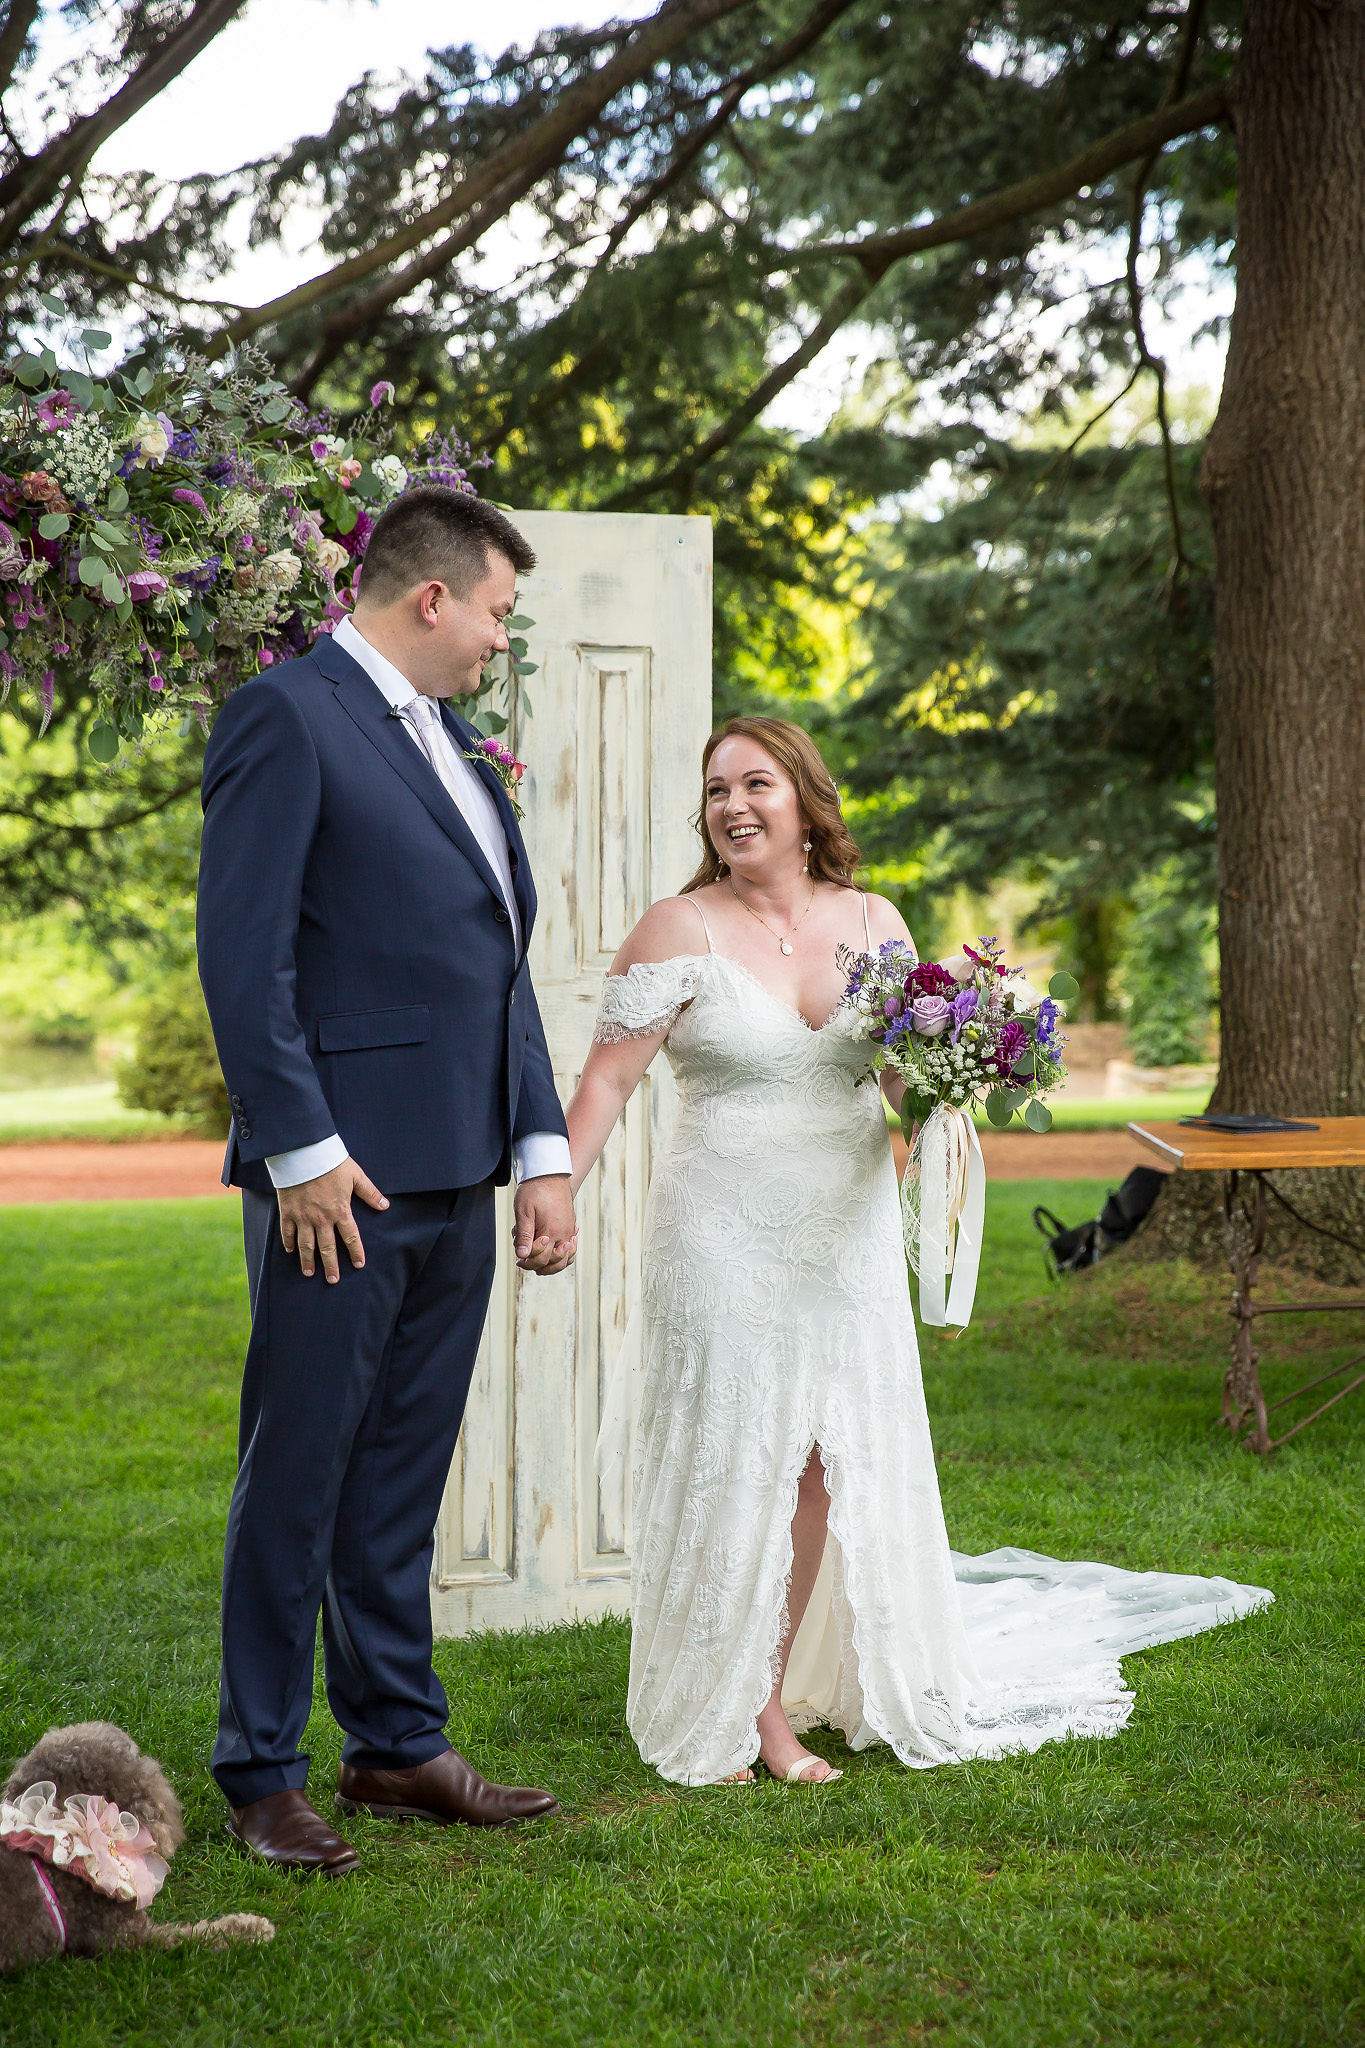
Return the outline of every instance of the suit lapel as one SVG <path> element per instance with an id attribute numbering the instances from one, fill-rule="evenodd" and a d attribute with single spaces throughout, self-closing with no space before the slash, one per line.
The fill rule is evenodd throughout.
<path id="1" fill-rule="evenodd" d="M 508 795 L 495 770 L 482 759 L 469 763 L 494 798 L 509 844 L 514 892 L 524 935 L 528 932 L 535 908 L 529 889 L 529 867 L 520 827 Z M 474 727 L 452 710 L 448 703 L 442 703 L 442 717 L 458 751 L 464 755 L 477 748 L 481 736 Z"/>
<path id="2" fill-rule="evenodd" d="M 334 685 L 337 701 L 375 748 L 421 802 L 482 879 L 499 905 L 503 902 L 501 886 L 466 821 L 422 751 L 398 719 L 391 717 L 382 693 L 357 662 L 327 636 L 320 636 L 312 651 L 319 667 Z"/>

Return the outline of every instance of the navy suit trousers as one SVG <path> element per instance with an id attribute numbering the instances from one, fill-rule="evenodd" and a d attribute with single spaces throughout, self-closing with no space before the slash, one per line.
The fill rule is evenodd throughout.
<path id="1" fill-rule="evenodd" d="M 434 1530 L 483 1326 L 494 1272 L 493 1182 L 465 1189 L 395 1195 L 387 1212 L 354 1206 L 367 1263 L 356 1271 L 340 1246 L 340 1280 L 329 1287 L 319 1270 L 308 1280 L 282 1246 L 276 1198 L 244 1190 L 244 1227 L 253 1323 L 242 1392 L 238 1475 L 229 1512 L 223 1593 L 220 1711 L 212 1772 L 231 1806 L 306 1784 L 309 1759 L 300 1749 L 312 1702 L 316 1626 L 321 1609 L 328 1701 L 345 1734 L 344 1757 L 361 1768 L 406 1768 L 444 1752 L 447 1700 L 431 1665 L 430 1575 Z"/>

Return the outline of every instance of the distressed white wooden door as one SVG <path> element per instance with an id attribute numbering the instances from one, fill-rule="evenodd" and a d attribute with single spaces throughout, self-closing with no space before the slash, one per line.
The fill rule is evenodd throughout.
<path id="1" fill-rule="evenodd" d="M 711 529 L 704 518 L 535 512 L 513 514 L 540 559 L 521 589 L 520 609 L 534 618 L 529 657 L 541 665 L 527 686 L 534 716 L 515 718 L 511 741 L 527 763 L 524 831 L 541 903 L 530 957 L 560 1094 L 568 1101 L 587 1051 L 604 971 L 628 930 L 654 898 L 676 892 L 696 866 L 700 757 L 711 716 Z M 550 1279 L 522 1278 L 509 1254 L 509 1199 L 498 1198 L 499 1262 L 489 1319 L 437 1531 L 432 1598 L 437 1633 L 453 1634 L 625 1611 L 629 1571 L 626 1485 L 599 1486 L 593 1456 L 605 1383 L 637 1291 L 642 1211 L 651 1158 L 669 1114 L 669 1082 L 662 1060 L 636 1096 L 579 1199 L 581 1249 L 571 1274 Z"/>

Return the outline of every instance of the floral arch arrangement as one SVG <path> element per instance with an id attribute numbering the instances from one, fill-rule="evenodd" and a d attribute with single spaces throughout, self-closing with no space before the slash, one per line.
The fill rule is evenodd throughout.
<path id="1" fill-rule="evenodd" d="M 297 655 L 350 610 L 368 536 L 379 511 L 411 485 L 434 483 L 473 493 L 471 450 L 455 436 L 432 434 L 415 463 L 392 453 L 391 383 L 376 382 L 366 411 L 342 433 L 293 399 L 260 354 L 243 348 L 221 365 L 191 355 L 178 367 L 96 377 L 87 352 L 109 347 L 109 335 L 85 328 L 86 371 L 62 370 L 52 349 L 9 359 L 0 398 L 0 702 L 16 686 L 40 701 L 44 730 L 63 689 L 93 690 L 99 713 L 87 739 L 95 759 L 108 762 L 152 724 L 206 720 L 212 704 L 260 667 Z M 512 668 L 529 674 L 524 639 L 513 644 Z"/>

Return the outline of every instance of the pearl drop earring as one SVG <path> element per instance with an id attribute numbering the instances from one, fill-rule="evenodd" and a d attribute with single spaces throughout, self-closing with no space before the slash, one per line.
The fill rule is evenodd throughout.
<path id="1" fill-rule="evenodd" d="M 806 857 L 803 863 L 803 872 L 809 874 L 809 860 L 808 856 L 812 849 L 812 840 L 808 835 L 803 842 L 804 850 Z"/>

